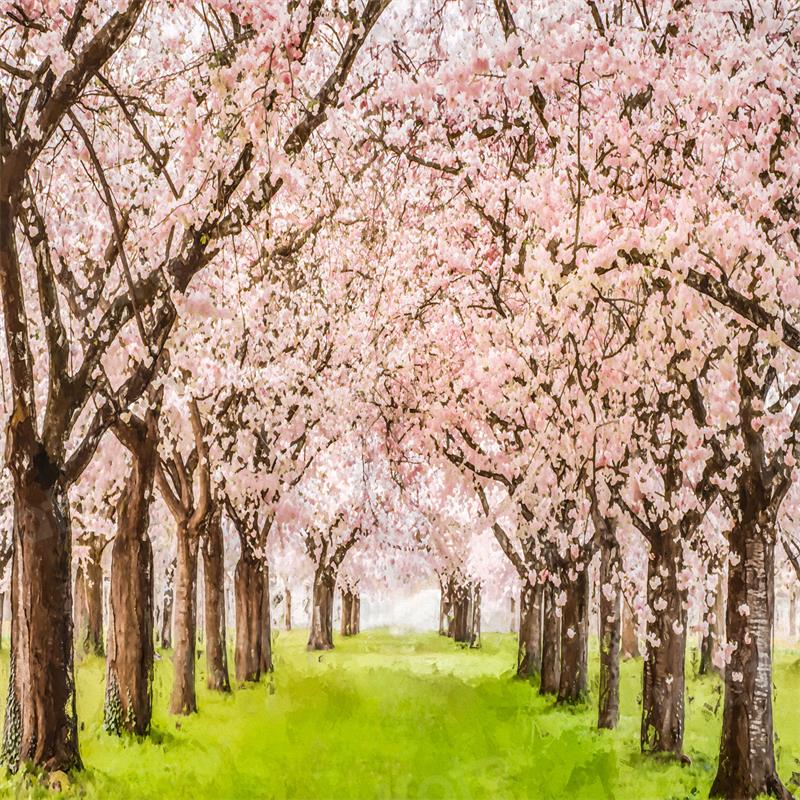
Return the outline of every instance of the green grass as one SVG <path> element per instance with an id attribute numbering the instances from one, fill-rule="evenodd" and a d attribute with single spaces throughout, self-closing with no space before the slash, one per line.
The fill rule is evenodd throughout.
<path id="1" fill-rule="evenodd" d="M 434 634 L 392 635 L 385 631 L 369 631 L 349 640 L 338 639 L 335 652 L 307 654 L 303 630 L 277 636 L 274 675 L 258 685 L 236 690 L 232 696 L 213 695 L 204 688 L 204 661 L 198 664 L 199 714 L 179 719 L 166 714 L 172 667 L 165 657 L 156 670 L 154 734 L 151 740 L 116 739 L 102 730 L 103 662 L 87 658 L 78 667 L 78 700 L 82 754 L 87 770 L 75 778 L 67 796 L 140 800 L 147 798 L 343 798 L 496 800 L 502 798 L 689 798 L 706 796 L 714 774 L 720 722 L 719 683 L 715 678 L 696 679 L 691 664 L 686 717 L 686 750 L 694 762 L 688 767 L 644 757 L 637 752 L 641 661 L 623 664 L 622 719 L 617 732 L 596 732 L 594 705 L 578 709 L 558 709 L 528 684 L 512 678 L 515 642 L 513 635 L 485 635 L 482 651 L 463 650 Z M 785 782 L 800 765 L 800 717 L 796 708 L 800 693 L 800 652 L 780 651 L 776 657 L 776 727 L 779 734 L 779 768 Z M 35 777 L 0 778 L 0 797 L 50 793 L 36 789 Z M 0 687 L 7 686 L 7 660 L 5 651 L 0 666 Z M 593 657 L 593 692 L 596 696 L 596 661 Z"/>

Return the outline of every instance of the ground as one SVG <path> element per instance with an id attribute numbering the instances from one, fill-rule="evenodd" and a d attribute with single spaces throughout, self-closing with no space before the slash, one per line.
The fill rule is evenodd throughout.
<path id="1" fill-rule="evenodd" d="M 690 654 L 685 747 L 693 765 L 686 767 L 642 757 L 637 750 L 641 660 L 623 664 L 622 719 L 617 732 L 594 731 L 596 705 L 561 710 L 526 683 L 513 678 L 515 639 L 511 634 L 485 634 L 482 650 L 466 650 L 436 635 L 367 631 L 349 640 L 338 638 L 334 652 L 306 653 L 305 631 L 277 634 L 274 674 L 258 685 L 236 690 L 231 697 L 213 695 L 204 688 L 204 659 L 198 661 L 199 714 L 183 719 L 166 714 L 172 669 L 167 655 L 158 662 L 155 683 L 155 720 L 152 741 L 110 738 L 102 729 L 103 660 L 89 657 L 78 665 L 78 689 L 81 747 L 87 770 L 72 781 L 67 797 L 119 799 L 220 798 L 374 798 L 381 800 L 544 798 L 706 798 L 714 772 L 721 714 L 721 694 L 718 679 L 696 677 L 697 653 Z M 800 719 L 796 706 L 800 693 L 800 652 L 781 650 L 776 655 L 775 711 L 780 773 L 786 782 L 800 768 Z M 46 790 L 32 790 L 37 778 L 0 778 L 0 796 L 49 795 Z M 7 650 L 0 659 L 0 686 L 7 686 Z M 596 695 L 596 660 L 592 688 Z"/>

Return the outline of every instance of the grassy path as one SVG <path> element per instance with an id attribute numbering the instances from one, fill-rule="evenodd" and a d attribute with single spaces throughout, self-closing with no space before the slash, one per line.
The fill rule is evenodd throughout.
<path id="1" fill-rule="evenodd" d="M 512 635 L 485 635 L 482 651 L 465 651 L 433 634 L 393 636 L 385 631 L 368 631 L 351 640 L 337 639 L 337 650 L 322 655 L 305 652 L 305 631 L 277 635 L 275 674 L 258 686 L 239 689 L 230 697 L 213 696 L 204 689 L 203 659 L 199 663 L 199 715 L 177 720 L 166 713 L 171 674 L 168 657 L 157 663 L 153 740 L 140 742 L 110 738 L 102 731 L 103 663 L 98 658 L 82 661 L 77 675 L 82 752 L 87 768 L 66 795 L 91 799 L 242 798 L 378 798 L 389 800 L 540 798 L 704 798 L 713 777 L 720 720 L 718 681 L 690 679 L 687 706 L 686 752 L 694 759 L 691 768 L 645 759 L 637 752 L 641 661 L 623 665 L 622 721 L 618 732 L 595 732 L 593 705 L 577 710 L 557 709 L 528 685 L 511 678 L 515 643 Z M 800 766 L 800 652 L 779 652 L 776 673 L 776 727 L 779 734 L 780 771 L 786 782 Z M 0 796 L 30 797 L 30 781 L 0 779 Z M 0 686 L 7 686 L 7 653 L 0 660 Z"/>

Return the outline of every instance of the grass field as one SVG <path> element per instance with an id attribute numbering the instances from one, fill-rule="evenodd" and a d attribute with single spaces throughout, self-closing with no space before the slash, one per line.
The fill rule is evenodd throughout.
<path id="1" fill-rule="evenodd" d="M 156 665 L 154 737 L 145 741 L 111 738 L 102 731 L 103 661 L 87 658 L 77 668 L 81 747 L 87 770 L 75 778 L 66 796 L 139 800 L 146 798 L 275 798 L 379 798 L 383 800 L 454 798 L 465 800 L 512 798 L 705 798 L 714 773 L 721 713 L 720 684 L 715 678 L 697 679 L 690 663 L 685 745 L 693 763 L 689 768 L 640 756 L 637 749 L 641 661 L 623 665 L 622 720 L 617 732 L 594 731 L 595 708 L 558 709 L 531 686 L 512 677 L 515 642 L 513 635 L 485 635 L 481 651 L 464 650 L 434 634 L 391 635 L 388 631 L 368 631 L 350 640 L 338 639 L 336 651 L 320 655 L 305 652 L 305 631 L 278 634 L 275 649 L 275 673 L 259 685 L 238 689 L 230 696 L 213 695 L 204 688 L 204 660 L 198 662 L 199 715 L 177 719 L 166 714 L 171 675 L 171 662 L 165 657 Z M 777 655 L 775 701 L 780 773 L 786 782 L 800 767 L 800 652 L 780 651 Z M 0 777 L 0 797 L 53 796 L 32 776 Z M 0 658 L 0 686 L 7 686 L 7 651 Z"/>

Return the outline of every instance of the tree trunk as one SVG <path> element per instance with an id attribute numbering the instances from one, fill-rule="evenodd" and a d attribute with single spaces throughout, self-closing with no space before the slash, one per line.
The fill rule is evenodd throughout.
<path id="1" fill-rule="evenodd" d="M 800 592 L 797 585 L 794 583 L 790 586 L 789 595 L 789 600 L 788 613 L 789 617 L 788 624 L 788 634 L 791 641 L 797 640 L 797 622 L 798 612 L 797 603 Z"/>
<path id="2" fill-rule="evenodd" d="M 261 617 L 262 597 L 264 584 L 261 572 L 261 563 L 252 551 L 243 543 L 242 554 L 237 564 L 235 573 L 236 625 L 235 671 L 237 682 L 256 682 L 260 679 L 262 639 Z"/>
<path id="3" fill-rule="evenodd" d="M 149 508 L 152 496 L 157 454 L 157 414 L 148 412 L 144 435 L 125 443 L 132 455 L 132 469 L 117 507 L 117 529 L 112 549 L 109 607 L 109 626 L 104 727 L 110 733 L 120 734 L 124 730 L 139 735 L 149 734 L 151 724 L 154 651 L 154 590 L 152 545 L 148 534 L 149 522 Z"/>
<path id="4" fill-rule="evenodd" d="M 481 648 L 481 591 L 480 584 L 475 584 L 471 586 L 470 595 L 470 611 L 469 622 L 470 626 L 469 645 L 472 648 Z"/>
<path id="5" fill-rule="evenodd" d="M 683 566 L 681 543 L 675 530 L 670 528 L 665 531 L 653 530 L 648 566 L 647 600 L 650 613 L 648 620 L 643 671 L 643 705 L 640 741 L 642 752 L 662 752 L 682 756 L 684 728 L 685 660 L 687 614 L 685 609 L 686 591 L 678 589 L 677 576 Z"/>
<path id="6" fill-rule="evenodd" d="M 342 636 L 351 636 L 353 632 L 352 629 L 352 622 L 354 595 L 348 590 L 341 590 L 341 616 L 340 631 Z"/>
<path id="7" fill-rule="evenodd" d="M 4 618 L 5 596 L 5 592 L 0 592 L 0 650 L 2 650 L 3 635 L 4 629 Z"/>
<path id="8" fill-rule="evenodd" d="M 791 796 L 780 780 L 776 768 L 773 737 L 771 648 L 774 607 L 774 533 L 764 499 L 757 487 L 746 485 L 742 491 L 741 518 L 729 535 L 730 552 L 739 558 L 737 563 L 729 562 L 726 628 L 728 642 L 736 644 L 725 672 L 725 696 L 718 770 L 710 793 L 712 797 L 752 799 L 763 794 L 789 800 Z"/>
<path id="9" fill-rule="evenodd" d="M 204 591 L 207 673 L 207 687 L 212 690 L 226 692 L 231 690 L 228 670 L 225 613 L 225 592 L 224 546 L 221 522 L 221 509 L 216 505 L 208 518 L 202 545 L 204 573 Z"/>
<path id="10" fill-rule="evenodd" d="M 510 612 L 510 623 L 509 632 L 513 633 L 517 632 L 518 628 L 517 624 L 516 601 L 514 594 L 512 593 L 509 598 Z"/>
<path id="11" fill-rule="evenodd" d="M 577 703 L 584 700 L 588 691 L 588 627 L 589 605 L 589 581 L 587 569 L 576 571 L 573 567 L 562 571 L 562 585 L 566 591 L 566 602 L 562 608 L 561 629 L 561 664 L 557 702 L 561 704 Z"/>
<path id="12" fill-rule="evenodd" d="M 263 586 L 261 598 L 261 645 L 260 666 L 261 672 L 265 674 L 274 671 L 274 666 L 272 657 L 271 642 L 271 610 L 270 577 L 269 566 L 265 559 L 262 564 L 261 576 L 263 582 Z"/>
<path id="13" fill-rule="evenodd" d="M 518 646 L 517 675 L 522 678 L 532 678 L 540 675 L 542 667 L 542 605 L 543 591 L 541 585 L 532 585 L 526 582 L 520 591 L 520 612 Z"/>
<path id="14" fill-rule="evenodd" d="M 103 573 L 101 561 L 102 547 L 99 542 L 93 541 L 88 546 L 86 559 L 80 560 L 77 568 L 75 588 L 75 629 L 76 642 L 84 654 L 104 656 L 103 627 Z"/>
<path id="15" fill-rule="evenodd" d="M 622 597 L 622 655 L 625 660 L 641 657 L 636 627 L 636 620 L 632 609 L 626 597 Z"/>
<path id="16" fill-rule="evenodd" d="M 328 650 L 333 648 L 333 603 L 336 577 L 332 572 L 321 565 L 315 572 L 313 590 L 313 603 L 310 633 L 308 643 L 308 650 Z"/>
<path id="17" fill-rule="evenodd" d="M 619 697 L 622 597 L 618 579 L 619 561 L 619 551 L 616 541 L 603 538 L 601 542 L 601 557 L 599 581 L 599 632 L 600 670 L 598 708 L 598 728 L 615 729 L 619 719 Z"/>
<path id="18" fill-rule="evenodd" d="M 162 649 L 168 649 L 172 648 L 173 611 L 174 597 L 174 578 L 176 566 L 176 558 L 173 559 L 168 566 L 166 573 L 162 608 L 161 623 L 161 632 L 160 636 Z"/>
<path id="19" fill-rule="evenodd" d="M 443 580 L 440 576 L 440 599 L 439 622 L 439 635 L 452 637 L 452 613 L 453 609 L 452 592 L 452 579 Z"/>
<path id="20" fill-rule="evenodd" d="M 721 675 L 725 673 L 721 670 L 714 664 L 714 656 L 719 649 L 724 638 L 724 616 L 725 612 L 724 593 L 722 583 L 722 576 L 720 575 L 715 589 L 713 593 L 713 601 L 711 605 L 706 607 L 704 611 L 704 631 L 701 643 L 699 674 L 706 674 L 716 672 Z"/>
<path id="21" fill-rule="evenodd" d="M 175 636 L 173 657 L 174 677 L 170 707 L 171 713 L 186 715 L 197 711 L 195 684 L 196 622 L 196 585 L 199 539 L 198 532 L 179 525 L 177 529 L 177 547 L 175 580 L 174 631 Z"/>
<path id="22" fill-rule="evenodd" d="M 34 461 L 23 477 L 14 477 L 14 559 L 12 569 L 12 623 L 9 692 L 4 725 L 3 760 L 14 772 L 26 760 L 49 771 L 80 768 L 74 681 L 71 579 L 71 535 L 67 491 L 58 478 L 59 472 L 41 447 Z"/>
<path id="23" fill-rule="evenodd" d="M 287 587 L 285 590 L 284 624 L 284 629 L 287 631 L 291 631 L 292 627 L 292 597 L 291 590 Z"/>
<path id="24" fill-rule="evenodd" d="M 555 602 L 555 591 L 552 584 L 546 583 L 543 588 L 542 660 L 542 669 L 540 687 L 540 694 L 555 694 L 559 691 L 560 673 L 560 640 L 561 620 L 557 613 Z"/>

